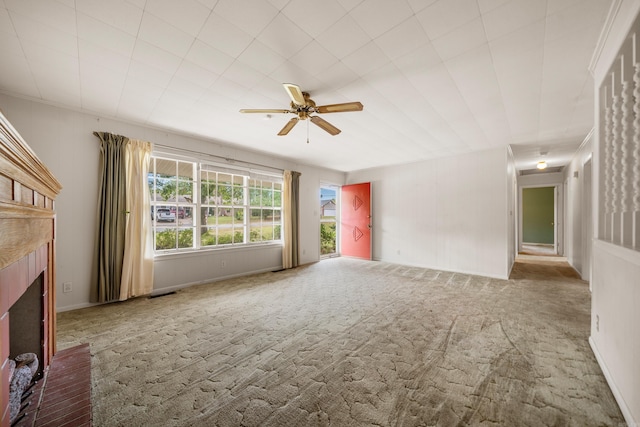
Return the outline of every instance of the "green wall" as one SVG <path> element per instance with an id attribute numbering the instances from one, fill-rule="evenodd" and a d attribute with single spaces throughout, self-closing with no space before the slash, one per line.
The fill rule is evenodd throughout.
<path id="1" fill-rule="evenodd" d="M 554 187 L 543 187 L 539 188 L 523 188 L 523 242 L 528 243 L 554 244 Z"/>

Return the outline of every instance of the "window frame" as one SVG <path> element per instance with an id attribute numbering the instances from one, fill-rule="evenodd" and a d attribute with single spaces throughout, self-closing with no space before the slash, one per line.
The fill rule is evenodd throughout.
<path id="1" fill-rule="evenodd" d="M 282 173 L 225 165 L 218 162 L 197 157 L 178 155 L 170 152 L 154 151 L 151 156 L 149 172 L 147 179 L 150 186 L 153 249 L 156 256 L 274 244 L 283 245 L 282 205 L 283 181 Z M 264 184 L 271 189 L 272 195 L 270 203 L 274 205 L 279 201 L 279 206 L 271 206 L 261 198 L 259 207 L 251 203 L 251 184 L 260 183 L 261 192 Z M 158 200 L 158 181 L 175 179 L 175 193 L 163 200 Z M 158 233 L 173 229 L 175 233 L 173 247 L 158 248 Z M 175 212 L 175 221 L 157 222 L 157 210 L 167 206 Z M 175 162 L 177 175 L 171 176 L 158 172 L 158 160 L 166 162 Z M 250 215 L 256 209 L 260 209 L 260 238 L 252 239 L 251 231 L 256 229 Z M 180 179 L 179 168 L 186 163 L 191 164 L 193 173 L 189 179 Z M 265 227 L 261 218 L 269 213 L 263 211 L 278 212 L 277 217 L 272 214 L 269 225 Z M 191 184 L 191 194 L 181 194 L 180 189 L 186 182 Z M 213 240 L 203 241 L 205 227 L 207 235 L 213 231 Z M 191 230 L 191 237 L 179 235 L 187 230 Z M 232 220 L 221 223 L 220 218 L 230 216 Z M 181 209 L 191 214 L 180 217 Z M 223 196 L 222 185 L 225 185 L 227 194 Z M 185 242 L 190 242 L 190 246 L 179 247 Z M 211 217 L 215 217 L 215 224 L 209 222 Z M 221 236 L 225 236 L 224 242 L 220 244 Z M 271 239 L 267 238 L 271 226 Z M 231 241 L 227 240 L 231 228 Z M 181 200 L 190 195 L 191 200 Z M 263 233 L 266 229 L 267 239 Z M 162 195 L 167 195 L 166 189 Z M 172 237 L 165 237 L 168 241 Z"/>

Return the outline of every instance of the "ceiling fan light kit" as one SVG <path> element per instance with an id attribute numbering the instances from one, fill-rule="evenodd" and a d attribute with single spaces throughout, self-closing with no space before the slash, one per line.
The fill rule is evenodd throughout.
<path id="1" fill-rule="evenodd" d="M 333 136 L 339 134 L 341 130 L 320 117 L 312 114 L 319 114 L 362 111 L 364 105 L 360 102 L 352 102 L 320 106 L 316 106 L 315 102 L 310 97 L 309 93 L 302 91 L 298 85 L 287 83 L 282 84 L 291 99 L 290 109 L 241 109 L 240 113 L 281 114 L 294 113 L 297 117 L 290 119 L 277 135 L 284 136 L 288 134 L 299 121 L 308 119 L 313 123 Z"/>

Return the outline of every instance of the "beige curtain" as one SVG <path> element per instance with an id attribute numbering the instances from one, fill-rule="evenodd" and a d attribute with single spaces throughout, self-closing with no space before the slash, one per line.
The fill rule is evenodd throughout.
<path id="1" fill-rule="evenodd" d="M 153 288 L 153 243 L 150 211 L 150 193 L 147 179 L 152 148 L 151 142 L 136 140 L 130 140 L 126 147 L 125 157 L 126 169 L 126 184 L 127 190 L 126 203 L 128 214 L 124 247 L 124 255 L 119 299 L 122 301 L 132 297 L 150 294 Z"/>
<path id="2" fill-rule="evenodd" d="M 100 180 L 93 274 L 93 280 L 94 286 L 91 291 L 91 300 L 95 302 L 107 302 L 119 300 L 120 295 L 120 287 L 124 254 L 124 247 L 127 211 L 126 200 L 126 186 L 125 153 L 128 137 L 102 132 L 93 132 L 101 141 L 100 166 Z"/>
<path id="3" fill-rule="evenodd" d="M 284 171 L 283 198 L 284 241 L 283 252 L 283 268 L 287 269 L 299 266 L 299 181 L 300 173 L 293 171 Z"/>

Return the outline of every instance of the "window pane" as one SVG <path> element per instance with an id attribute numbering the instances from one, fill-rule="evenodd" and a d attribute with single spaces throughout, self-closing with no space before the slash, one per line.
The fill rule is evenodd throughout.
<path id="1" fill-rule="evenodd" d="M 232 176 L 228 174 L 222 173 L 218 173 L 218 177 L 217 180 L 219 184 L 224 184 L 231 185 L 232 181 Z"/>
<path id="2" fill-rule="evenodd" d="M 181 248 L 192 248 L 194 239 L 193 238 L 193 230 L 194 229 L 191 228 L 187 229 L 180 229 L 178 232 L 178 247 Z"/>
<path id="3" fill-rule="evenodd" d="M 257 242 L 262 241 L 261 230 L 259 223 L 256 227 L 253 222 L 250 228 L 250 242 Z"/>
<path id="4" fill-rule="evenodd" d="M 219 198 L 219 203 L 225 205 L 231 205 L 232 203 L 232 190 L 230 185 L 223 184 L 219 184 L 217 188 L 217 194 Z"/>
<path id="5" fill-rule="evenodd" d="M 281 191 L 274 191 L 274 206 L 281 207 L 282 204 L 281 199 Z"/>
<path id="6" fill-rule="evenodd" d="M 250 206 L 254 206 L 257 207 L 261 206 L 260 201 L 261 196 L 261 192 L 259 189 L 251 188 L 249 191 L 249 202 Z"/>
<path id="7" fill-rule="evenodd" d="M 178 177 L 182 180 L 193 181 L 193 173 L 194 167 L 193 163 L 189 162 L 190 163 L 184 162 L 178 162 Z"/>
<path id="8" fill-rule="evenodd" d="M 154 193 L 155 178 L 155 174 L 153 172 L 153 162 L 152 160 L 150 167 L 150 171 L 148 174 L 147 179 L 149 188 L 149 192 L 152 197 Z M 153 200 L 153 197 L 150 198 Z"/>
<path id="9" fill-rule="evenodd" d="M 190 203 L 193 201 L 193 182 L 191 182 L 179 181 L 179 186 L 178 190 L 179 190 L 178 194 L 180 195 L 179 201 L 182 202 L 186 201 Z"/>
<path id="10" fill-rule="evenodd" d="M 164 159 L 160 158 L 156 158 L 156 174 L 162 176 L 171 176 L 175 177 L 176 173 L 176 161 L 174 160 Z"/>
<path id="11" fill-rule="evenodd" d="M 244 188 L 242 187 L 235 187 L 234 185 L 233 190 L 233 204 L 236 205 L 244 204 Z"/>
<path id="12" fill-rule="evenodd" d="M 232 210 L 233 212 L 233 223 L 237 225 L 241 225 L 244 224 L 244 209 L 242 208 L 236 208 Z"/>
<path id="13" fill-rule="evenodd" d="M 212 246 L 217 244 L 216 240 L 215 229 L 207 228 L 203 228 L 204 231 L 201 234 L 201 246 Z"/>
<path id="14" fill-rule="evenodd" d="M 333 223 L 321 223 L 321 233 L 320 231 L 321 239 L 321 255 L 336 253 L 336 222 Z"/>
<path id="15" fill-rule="evenodd" d="M 262 205 L 265 206 L 273 206 L 273 193 L 271 189 L 263 189 L 262 194 Z"/>
<path id="16" fill-rule="evenodd" d="M 160 250 L 175 249 L 177 240 L 176 239 L 176 229 L 169 229 L 161 230 L 161 232 L 159 228 L 156 234 L 155 245 L 156 250 Z"/>
<path id="17" fill-rule="evenodd" d="M 171 177 L 161 176 L 157 175 L 155 182 L 155 195 L 152 195 L 152 201 L 175 201 L 176 191 L 176 184 L 175 177 Z"/>
<path id="18" fill-rule="evenodd" d="M 201 189 L 201 202 L 204 204 L 216 204 L 217 202 L 216 191 L 216 186 L 214 183 L 210 183 L 206 185 L 205 185 L 203 189 Z"/>
<path id="19" fill-rule="evenodd" d="M 217 229 L 218 239 L 218 244 L 222 245 L 223 244 L 229 244 L 233 243 L 233 231 L 232 227 L 228 226 L 224 227 L 221 227 Z"/>
<path id="20" fill-rule="evenodd" d="M 263 209 L 262 212 L 262 219 L 266 222 L 272 222 L 273 216 L 273 210 L 271 209 Z"/>

